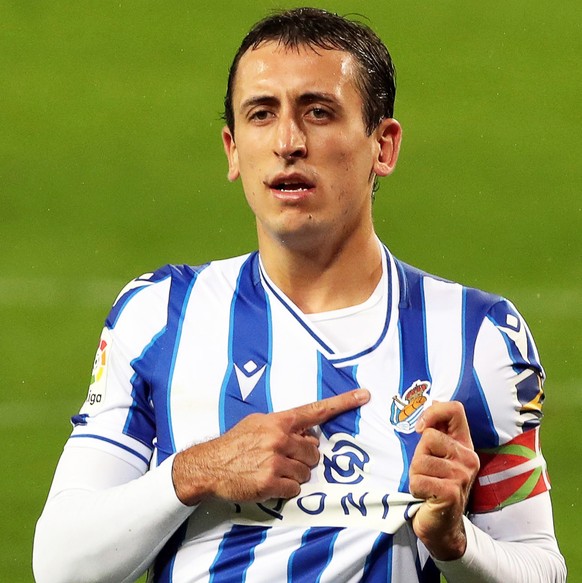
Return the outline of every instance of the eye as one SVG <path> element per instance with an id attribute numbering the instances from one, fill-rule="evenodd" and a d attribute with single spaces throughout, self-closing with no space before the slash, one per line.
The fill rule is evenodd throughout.
<path id="1" fill-rule="evenodd" d="M 308 112 L 308 116 L 315 120 L 320 121 L 324 121 L 329 119 L 332 117 L 332 113 L 328 109 L 316 106 L 311 108 Z"/>
<path id="2" fill-rule="evenodd" d="M 271 118 L 274 114 L 270 111 L 265 109 L 259 109 L 254 111 L 248 116 L 251 121 L 261 122 L 266 121 Z"/>

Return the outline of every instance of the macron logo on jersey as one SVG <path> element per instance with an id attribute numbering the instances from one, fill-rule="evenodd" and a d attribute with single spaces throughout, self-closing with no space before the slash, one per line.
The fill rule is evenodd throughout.
<path id="1" fill-rule="evenodd" d="M 242 366 L 242 371 L 235 363 L 234 367 L 242 398 L 246 401 L 246 400 L 257 384 L 264 372 L 267 365 L 260 367 L 252 360 L 250 360 Z"/>
<path id="2" fill-rule="evenodd" d="M 526 330 L 517 317 L 512 314 L 507 314 L 506 322 L 506 326 L 499 326 L 499 329 L 507 335 L 511 341 L 513 341 L 520 353 L 523 359 L 527 361 L 528 359 L 528 342 Z"/>

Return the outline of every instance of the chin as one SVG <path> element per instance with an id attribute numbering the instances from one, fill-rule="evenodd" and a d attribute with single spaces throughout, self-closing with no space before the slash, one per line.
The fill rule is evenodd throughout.
<path id="1" fill-rule="evenodd" d="M 326 229 L 314 219 L 312 215 L 307 215 L 300 218 L 295 216 L 292 220 L 282 221 L 275 225 L 271 225 L 261 230 L 271 239 L 275 239 L 280 243 L 287 245 L 291 245 L 295 247 L 312 246 L 318 239 L 325 238 L 329 233 L 329 229 Z"/>

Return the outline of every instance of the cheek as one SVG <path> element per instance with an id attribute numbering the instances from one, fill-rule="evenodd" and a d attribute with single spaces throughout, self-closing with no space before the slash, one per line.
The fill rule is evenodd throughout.
<path id="1" fill-rule="evenodd" d="M 244 192 L 247 193 L 247 197 L 256 197 L 256 194 L 262 182 L 260 167 L 259 163 L 256 160 L 247 158 L 244 163 L 240 167 L 240 172 L 241 180 Z"/>
<path id="2" fill-rule="evenodd" d="M 356 173 L 359 175 L 367 175 L 373 167 L 374 161 L 374 157 L 371 151 L 369 142 L 350 138 L 342 133 L 334 139 L 327 140 L 323 149 L 323 154 L 328 162 L 332 164 L 337 172 L 342 173 Z M 362 176 L 353 176 L 356 180 Z"/>

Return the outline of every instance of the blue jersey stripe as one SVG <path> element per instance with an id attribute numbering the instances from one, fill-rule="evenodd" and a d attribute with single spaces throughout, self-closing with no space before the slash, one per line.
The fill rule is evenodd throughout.
<path id="1" fill-rule="evenodd" d="M 393 535 L 382 533 L 377 538 L 373 546 L 371 551 L 366 560 L 362 581 L 366 583 L 391 583 L 392 579 L 393 543 Z"/>
<path id="2" fill-rule="evenodd" d="M 418 439 L 415 442 L 410 439 L 405 439 L 405 435 L 395 431 L 395 433 L 400 442 L 403 466 L 402 474 L 400 479 L 399 488 L 399 492 L 409 492 L 409 471 L 410 465 Z"/>
<path id="3" fill-rule="evenodd" d="M 166 329 L 164 326 L 164 329 L 158 333 L 146 347 L 140 356 L 131 362 L 131 366 L 136 372 L 131 380 L 133 402 L 129 409 L 123 433 L 136 439 L 148 446 L 152 448 L 155 435 L 155 421 L 153 409 L 151 405 L 151 398 L 149 384 L 139 372 L 141 368 L 140 363 L 148 360 L 148 355 L 153 349 L 157 340 L 162 336 Z M 149 362 L 145 366 L 145 370 L 148 370 Z"/>
<path id="4" fill-rule="evenodd" d="M 246 572 L 254 561 L 256 547 L 265 539 L 268 529 L 263 527 L 244 526 L 234 525 L 230 531 L 224 536 L 220 544 L 218 552 L 209 570 L 209 583 L 243 583 L 246 579 Z"/>
<path id="5" fill-rule="evenodd" d="M 359 387 L 356 377 L 357 366 L 345 366 L 344 367 L 334 366 L 322 353 L 318 353 L 318 399 L 323 399 L 345 393 Z M 360 409 L 358 408 L 346 412 L 322 424 L 321 427 L 322 433 L 328 438 L 332 435 L 339 432 L 346 433 L 352 436 L 356 436 L 359 431 Z"/>
<path id="6" fill-rule="evenodd" d="M 144 359 L 139 364 L 148 371 L 146 379 L 149 383 L 152 391 L 151 398 L 154 405 L 156 424 L 156 434 L 159 464 L 176 451 L 173 435 L 170 404 L 171 394 L 171 387 L 177 354 L 181 339 L 182 328 L 186 310 L 191 293 L 199 275 L 208 265 L 193 267 L 173 265 L 168 304 L 168 317 L 166 329 L 153 345 L 148 354 L 147 363 Z"/>
<path id="7" fill-rule="evenodd" d="M 229 361 L 220 396 L 220 433 L 227 431 L 249 414 L 258 412 L 267 413 L 272 411 L 270 388 L 270 376 L 272 345 L 271 314 L 267 296 L 255 274 L 258 262 L 258 254 L 252 254 L 241 268 L 231 307 L 229 342 Z"/>
<path id="8" fill-rule="evenodd" d="M 308 529 L 303 535 L 300 547 L 291 554 L 288 565 L 288 583 L 319 583 L 324 571 L 329 564 L 333 555 L 333 549 L 338 535 L 341 529 L 337 528 L 328 528 L 320 527 Z"/>
<path id="9" fill-rule="evenodd" d="M 428 365 L 426 319 L 426 309 L 423 285 L 423 274 L 417 270 L 410 268 L 404 264 L 400 264 L 401 274 L 401 293 L 400 310 L 398 326 L 400 342 L 401 358 L 399 396 L 403 396 L 410 387 L 417 381 L 426 381 L 430 383 L 432 379 Z M 414 430 L 408 433 L 395 431 L 400 440 L 404 466 L 400 481 L 400 491 L 409 491 L 408 469 L 420 437 Z"/>
<path id="10" fill-rule="evenodd" d="M 401 302 L 399 327 L 400 333 L 402 357 L 400 388 L 399 394 L 402 395 L 416 380 L 432 381 L 428 366 L 426 320 L 426 310 L 423 286 L 423 277 L 418 273 L 412 272 L 406 273 L 407 286 Z"/>

